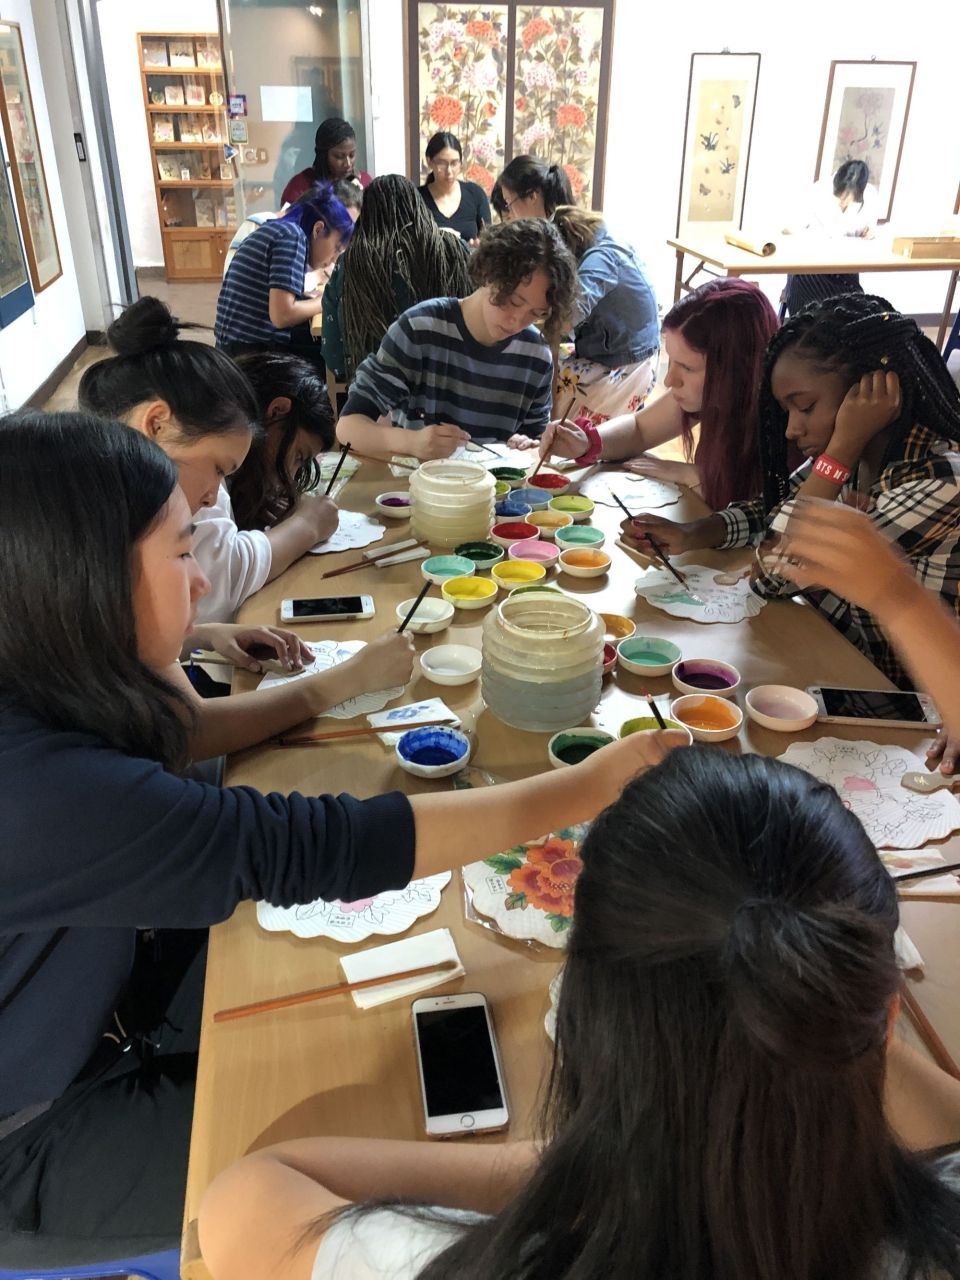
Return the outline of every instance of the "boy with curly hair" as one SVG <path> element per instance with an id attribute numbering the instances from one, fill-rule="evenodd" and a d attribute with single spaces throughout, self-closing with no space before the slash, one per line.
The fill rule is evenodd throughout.
<path id="1" fill-rule="evenodd" d="M 466 299 L 442 298 L 422 302 L 404 312 L 389 328 L 378 351 L 361 361 L 337 427 L 337 438 L 362 452 L 410 454 L 422 460 L 447 457 L 472 438 L 522 444 L 538 438 L 549 420 L 553 369 L 550 347 L 567 329 L 578 289 L 576 263 L 552 224 L 542 219 L 528 219 L 486 228 L 470 261 L 470 274 L 477 287 Z M 378 425 L 377 419 L 388 414 L 395 426 Z"/>

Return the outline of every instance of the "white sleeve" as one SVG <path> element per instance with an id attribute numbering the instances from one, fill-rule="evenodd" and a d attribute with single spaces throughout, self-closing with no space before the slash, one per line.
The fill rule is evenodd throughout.
<path id="1" fill-rule="evenodd" d="M 230 622 L 242 602 L 264 585 L 271 569 L 272 553 L 270 542 L 265 533 L 255 530 L 239 531 L 234 521 L 229 494 L 221 484 L 215 506 L 201 509 L 196 515 L 193 553 L 200 567 L 210 582 L 210 592 L 200 600 L 197 612 L 197 622 Z"/>
<path id="2" fill-rule="evenodd" d="M 431 1218 L 417 1217 L 418 1210 L 375 1209 L 339 1220 L 327 1232 L 316 1255 L 311 1280 L 414 1280 L 427 1265 L 456 1239 L 464 1225 L 477 1221 L 481 1215 L 440 1208 L 420 1210 Z"/>

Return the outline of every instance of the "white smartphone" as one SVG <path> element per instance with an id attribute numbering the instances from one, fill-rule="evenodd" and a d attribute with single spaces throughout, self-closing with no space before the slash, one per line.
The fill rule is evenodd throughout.
<path id="1" fill-rule="evenodd" d="M 927 695 L 915 692 L 866 690 L 827 686 L 813 686 L 806 689 L 818 704 L 818 720 L 827 723 L 883 726 L 923 730 L 929 730 L 940 726 L 941 719 L 935 705 Z"/>
<path id="2" fill-rule="evenodd" d="M 411 1004 L 426 1132 L 430 1137 L 446 1137 L 504 1129 L 509 1119 L 503 1073 L 486 998 L 480 992 L 419 998 Z"/>
<path id="3" fill-rule="evenodd" d="M 374 601 L 371 595 L 355 595 L 317 598 L 282 599 L 280 613 L 281 622 L 336 621 L 372 617 L 375 613 Z"/>

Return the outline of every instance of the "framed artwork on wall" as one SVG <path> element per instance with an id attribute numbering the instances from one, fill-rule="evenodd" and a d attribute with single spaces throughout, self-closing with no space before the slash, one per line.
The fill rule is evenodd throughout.
<path id="1" fill-rule="evenodd" d="M 39 293 L 61 276 L 62 269 L 42 158 L 38 142 L 31 93 L 26 71 L 20 27 L 14 22 L 4 22 L 0 27 L 0 111 L 7 150 L 10 156 L 13 185 L 34 292 Z"/>
<path id="2" fill-rule="evenodd" d="M 917 62 L 835 61 L 831 63 L 814 180 L 830 178 L 846 160 L 864 160 L 870 171 L 869 182 L 877 188 L 879 195 L 880 222 L 887 222 L 891 216 Z"/>
<path id="3" fill-rule="evenodd" d="M 677 236 L 693 230 L 721 233 L 741 227 L 760 67 L 760 53 L 694 53 L 691 57 L 677 221 Z"/>
<path id="4" fill-rule="evenodd" d="M 410 129 L 408 171 L 415 184 L 424 181 L 427 173 L 423 154 L 428 140 L 438 131 L 454 132 L 463 147 L 462 179 L 478 183 L 489 195 L 500 172 L 513 156 L 528 153 L 565 169 L 578 203 L 599 209 L 602 199 L 614 0 L 596 0 L 592 3 L 536 5 L 507 0 L 482 7 L 465 3 L 441 3 L 407 0 L 407 57 Z"/>
<path id="5" fill-rule="evenodd" d="M 26 259 L 19 231 L 9 179 L 7 162 L 0 149 L 0 232 L 0 327 L 6 326 L 33 306 L 34 296 L 30 283 Z"/>

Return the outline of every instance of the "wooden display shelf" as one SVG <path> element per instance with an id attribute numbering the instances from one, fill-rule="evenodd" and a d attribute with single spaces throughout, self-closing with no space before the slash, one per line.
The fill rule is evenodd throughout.
<path id="1" fill-rule="evenodd" d="M 232 188 L 235 183 L 231 180 L 217 180 L 209 179 L 183 180 L 179 179 L 171 180 L 157 178 L 158 187 L 186 189 L 198 187 L 213 188 Z"/>
<path id="2" fill-rule="evenodd" d="M 225 108 L 207 105 L 190 107 L 177 105 L 151 105 L 147 107 L 148 112 L 165 114 L 176 113 L 202 113 L 223 114 Z"/>
<path id="3" fill-rule="evenodd" d="M 223 77 L 223 68 L 193 67 L 182 66 L 174 67 L 151 66 L 142 63 L 141 70 L 148 75 L 207 75 Z"/>
<path id="4" fill-rule="evenodd" d="M 221 151 L 227 140 L 222 140 L 215 142 L 163 142 L 153 141 L 153 150 L 160 151 L 195 150 L 214 150 Z"/>

